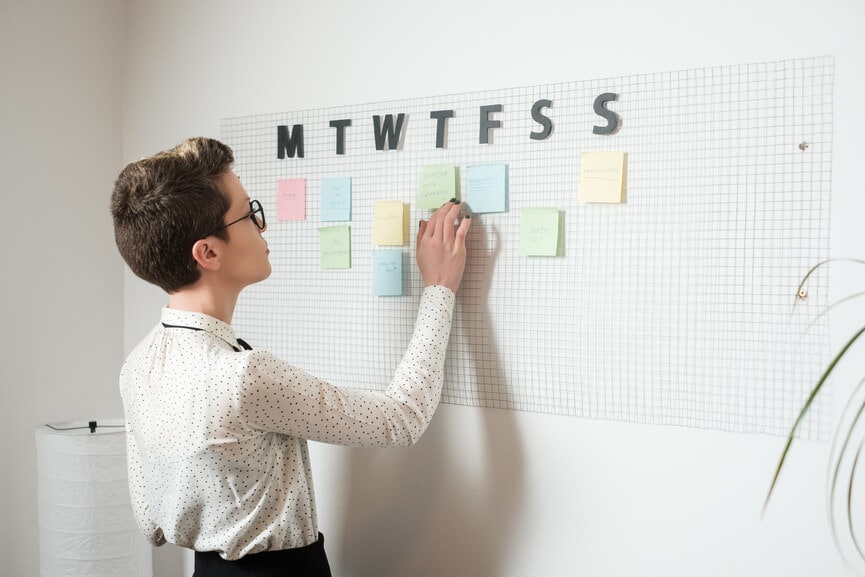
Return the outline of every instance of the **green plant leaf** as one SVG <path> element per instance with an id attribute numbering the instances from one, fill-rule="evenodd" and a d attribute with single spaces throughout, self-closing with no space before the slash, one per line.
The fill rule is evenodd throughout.
<path id="1" fill-rule="evenodd" d="M 848 486 L 846 508 L 848 530 L 861 560 L 865 560 L 865 554 L 857 538 L 852 519 L 852 499 L 853 487 L 859 460 L 865 443 L 865 438 L 858 447 L 853 463 Z"/>
<path id="2" fill-rule="evenodd" d="M 836 530 L 835 513 L 835 498 L 841 466 L 848 449 L 853 433 L 865 411 L 865 401 L 860 402 L 858 409 L 849 426 L 843 428 L 844 416 L 853 404 L 853 400 L 858 397 L 860 392 L 865 384 L 865 377 L 863 377 L 849 396 L 842 413 L 830 451 L 830 455 L 836 455 L 836 448 L 842 432 L 847 431 L 843 441 L 834 461 L 834 466 L 830 466 L 831 475 L 830 488 L 827 497 L 827 509 L 829 513 L 832 536 L 837 548 L 840 549 L 840 541 Z"/>
<path id="3" fill-rule="evenodd" d="M 787 437 L 786 443 L 777 466 L 763 506 L 763 513 L 765 513 L 769 501 L 776 485 L 785 461 L 787 455 L 795 437 L 795 434 L 817 395 L 838 363 L 850 348 L 865 331 L 865 326 L 862 326 L 855 334 L 843 347 L 827 367 L 808 397 L 805 402 Z"/>
<path id="4" fill-rule="evenodd" d="M 802 279 L 797 289 L 796 293 L 798 296 L 810 277 L 816 270 L 824 266 L 833 262 L 850 262 L 865 266 L 865 260 L 859 259 L 839 257 L 840 258 L 832 258 L 821 261 L 811 267 Z M 800 299 L 797 296 L 793 303 L 794 310 Z"/>
<path id="5" fill-rule="evenodd" d="M 838 489 L 838 479 L 842 463 L 847 452 L 853 433 L 865 411 L 865 399 L 860 403 L 855 415 L 847 427 L 842 426 L 845 421 L 844 416 L 853 405 L 853 400 L 859 397 L 860 392 L 865 384 L 865 377 L 863 377 L 849 396 L 841 415 L 829 455 L 836 455 L 837 444 L 842 432 L 846 431 L 843 442 L 834 461 L 834 467 L 830 465 L 831 477 L 830 487 L 827 497 L 827 510 L 829 514 L 831 536 L 836 547 L 846 565 L 854 570 L 853 564 L 847 558 L 841 545 L 837 526 L 835 497 Z M 848 524 L 852 518 L 850 514 L 850 505 L 848 500 Z M 852 526 L 850 530 L 852 535 Z"/>
<path id="6" fill-rule="evenodd" d="M 861 292 L 855 293 L 842 298 L 826 307 L 814 317 L 803 332 L 808 332 L 821 318 L 829 313 L 834 308 L 846 302 L 865 296 L 865 291 Z"/>

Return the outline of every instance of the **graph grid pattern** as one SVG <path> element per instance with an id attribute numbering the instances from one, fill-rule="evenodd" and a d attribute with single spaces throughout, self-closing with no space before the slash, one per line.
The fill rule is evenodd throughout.
<path id="1" fill-rule="evenodd" d="M 828 325 L 817 314 L 827 303 L 828 270 L 822 270 L 810 280 L 807 299 L 796 299 L 798 283 L 810 267 L 829 255 L 834 62 L 831 57 L 812 58 L 637 75 L 223 119 L 222 138 L 236 153 L 235 171 L 251 195 L 266 208 L 272 277 L 244 291 L 233 324 L 242 337 L 337 385 L 382 390 L 387 386 L 410 338 L 423 282 L 414 263 L 415 230 L 431 211 L 417 208 L 418 179 L 424 165 L 441 164 L 457 166 L 460 196 L 469 211 L 472 200 L 464 184 L 468 165 L 503 162 L 508 172 L 508 211 L 473 215 L 465 277 L 457 299 L 442 401 L 456 404 L 645 423 L 665 424 L 784 435 L 829 357 Z M 373 205 L 379 200 L 400 200 L 409 206 L 411 230 L 402 251 L 405 294 L 389 298 L 372 295 Z M 627 159 L 625 203 L 587 204 L 577 202 L 581 152 L 624 151 Z M 558 257 L 520 256 L 520 210 L 525 207 L 551 207 L 560 210 L 562 247 Z M 351 177 L 351 220 L 343 223 L 321 222 L 320 182 L 325 177 Z M 322 270 L 318 228 L 333 224 L 350 225 L 351 268 Z M 305 221 L 277 220 L 277 181 L 290 178 L 306 178 L 307 200 Z M 376 149 L 374 116 L 396 118 L 405 114 L 398 148 Z M 278 158 L 278 128 L 303 126 L 303 156 Z M 592 108 L 597 95 L 618 94 L 606 107 L 620 117 L 620 129 L 612 135 L 594 135 L 593 127 L 607 124 Z M 822 437 L 826 431 L 828 399 L 823 398 L 802 430 L 802 436 Z M 531 115 L 532 105 L 543 98 L 552 101 L 542 112 L 553 124 L 552 134 L 542 141 L 529 137 L 542 127 Z M 480 109 L 493 104 L 502 108 L 486 118 L 500 122 L 480 144 Z M 442 148 L 436 147 L 436 122 L 430 112 L 451 109 Z M 337 131 L 329 122 L 346 119 L 343 154 L 336 153 Z"/>

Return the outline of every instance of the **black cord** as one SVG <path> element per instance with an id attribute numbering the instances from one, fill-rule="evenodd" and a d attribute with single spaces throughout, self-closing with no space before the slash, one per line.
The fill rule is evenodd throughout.
<path id="1" fill-rule="evenodd" d="M 98 425 L 96 421 L 89 421 L 87 426 L 61 428 L 55 427 L 49 424 L 44 425 L 56 431 L 64 431 L 86 429 L 90 429 L 90 433 L 95 433 L 97 427 L 110 428 L 124 428 L 126 425 Z"/>

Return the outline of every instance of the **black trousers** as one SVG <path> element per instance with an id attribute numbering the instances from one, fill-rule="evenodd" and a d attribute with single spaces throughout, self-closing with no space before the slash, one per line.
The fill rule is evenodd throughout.
<path id="1" fill-rule="evenodd" d="M 195 552 L 193 577 L 332 577 L 324 549 L 324 536 L 320 533 L 317 542 L 303 548 L 271 551 L 248 555 L 238 560 L 232 561 L 223 560 L 217 552 Z"/>

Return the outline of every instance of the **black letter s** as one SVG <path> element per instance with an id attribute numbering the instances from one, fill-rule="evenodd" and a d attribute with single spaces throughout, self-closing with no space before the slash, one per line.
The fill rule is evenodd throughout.
<path id="1" fill-rule="evenodd" d="M 531 110 L 532 119 L 543 127 L 540 132 L 530 132 L 530 138 L 534 140 L 542 140 L 547 138 L 551 134 L 553 125 L 551 120 L 541 113 L 541 109 L 550 107 L 553 102 L 547 99 L 543 99 L 535 102 Z"/>
<path id="2" fill-rule="evenodd" d="M 593 107 L 595 113 L 608 121 L 607 126 L 593 126 L 593 133 L 601 135 L 606 134 L 614 134 L 619 128 L 620 124 L 620 120 L 617 114 L 605 108 L 604 103 L 617 100 L 619 94 L 611 93 L 603 93 L 595 99 Z"/>

